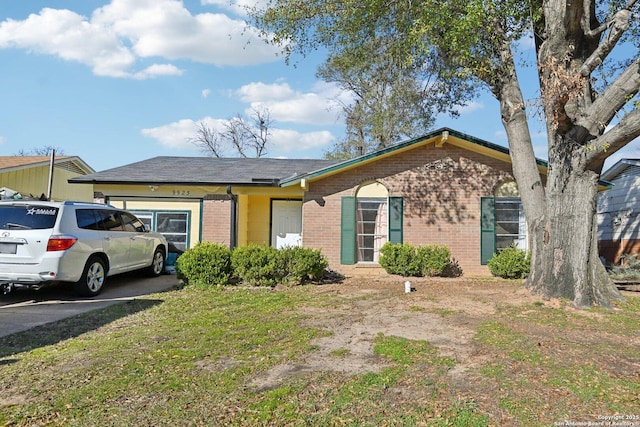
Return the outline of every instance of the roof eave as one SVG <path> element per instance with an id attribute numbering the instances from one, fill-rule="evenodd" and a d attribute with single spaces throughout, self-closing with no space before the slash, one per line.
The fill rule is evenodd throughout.
<path id="1" fill-rule="evenodd" d="M 177 186 L 232 186 L 255 187 L 280 187 L 279 182 L 277 181 L 267 183 L 263 182 L 214 182 L 192 181 L 133 181 L 111 180 L 100 180 L 92 179 L 84 180 L 80 177 L 68 179 L 68 183 L 73 184 L 113 185 L 154 185 Z"/>
<path id="2" fill-rule="evenodd" d="M 508 156 L 509 156 L 509 150 L 502 146 L 474 137 L 447 127 L 443 127 L 422 136 L 399 143 L 368 154 L 344 161 L 335 165 L 302 175 L 289 180 L 283 180 L 281 184 L 284 187 L 299 184 L 303 179 L 308 180 L 315 180 L 341 171 L 347 168 L 362 165 L 374 160 L 377 160 L 402 151 L 414 148 L 434 142 L 439 136 L 444 142 L 450 136 L 463 140 Z M 544 160 L 536 158 L 537 165 L 545 169 L 548 167 L 548 162 Z"/>

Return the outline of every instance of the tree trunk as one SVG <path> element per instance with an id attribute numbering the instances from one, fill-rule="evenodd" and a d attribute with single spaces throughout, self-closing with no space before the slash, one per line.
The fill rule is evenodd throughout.
<path id="1" fill-rule="evenodd" d="M 570 148 L 571 144 L 564 141 L 554 145 L 565 149 L 551 151 L 547 179 L 545 203 L 547 214 L 530 224 L 531 248 L 534 253 L 533 260 L 532 273 L 525 284 L 528 288 L 549 298 L 565 298 L 571 300 L 576 307 L 585 307 L 598 306 L 610 307 L 613 300 L 621 299 L 621 295 L 609 277 L 599 258 L 597 243 L 597 222 L 596 209 L 598 174 L 582 168 L 579 152 Z"/>

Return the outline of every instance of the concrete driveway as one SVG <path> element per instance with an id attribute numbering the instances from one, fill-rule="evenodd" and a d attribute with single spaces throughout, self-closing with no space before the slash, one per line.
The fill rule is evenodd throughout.
<path id="1" fill-rule="evenodd" d="M 77 297 L 74 292 L 71 285 L 60 285 L 38 291 L 24 290 L 18 290 L 4 296 L 0 295 L 0 337 L 16 333 L 79 314 L 125 301 L 130 301 L 140 296 L 172 289 L 179 284 L 176 275 L 164 275 L 154 278 L 143 277 L 138 273 L 130 273 L 107 278 L 104 289 L 98 296 L 91 298 Z"/>

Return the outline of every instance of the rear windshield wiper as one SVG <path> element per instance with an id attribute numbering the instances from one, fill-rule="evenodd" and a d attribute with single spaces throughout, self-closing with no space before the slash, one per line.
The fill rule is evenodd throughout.
<path id="1" fill-rule="evenodd" d="M 32 229 L 32 227 L 21 224 L 13 223 L 6 223 L 4 228 L 13 228 L 28 229 Z"/>

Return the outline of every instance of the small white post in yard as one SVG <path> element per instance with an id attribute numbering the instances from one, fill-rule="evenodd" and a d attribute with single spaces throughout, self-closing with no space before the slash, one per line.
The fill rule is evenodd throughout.
<path id="1" fill-rule="evenodd" d="M 405 284 L 405 293 L 410 293 L 411 291 L 411 282 L 409 281 L 405 281 L 404 286 Z"/>

